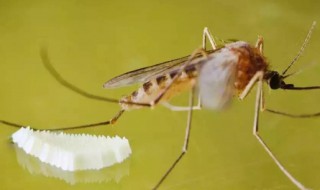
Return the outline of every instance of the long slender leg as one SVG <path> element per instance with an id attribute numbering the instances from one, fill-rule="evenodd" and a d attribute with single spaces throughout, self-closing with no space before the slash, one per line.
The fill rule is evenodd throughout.
<path id="1" fill-rule="evenodd" d="M 171 104 L 167 102 L 163 102 L 162 105 L 166 107 L 172 111 L 188 111 L 190 110 L 190 106 L 176 106 Z M 198 97 L 198 101 L 197 105 L 192 107 L 191 109 L 196 110 L 201 110 L 202 106 L 201 108 L 201 102 L 200 97 Z"/>
<path id="2" fill-rule="evenodd" d="M 258 39 L 255 46 L 256 46 L 256 49 L 257 47 L 260 52 L 262 56 L 263 55 L 264 45 L 263 37 L 262 36 L 258 36 Z"/>
<path id="3" fill-rule="evenodd" d="M 258 82 L 258 86 L 256 98 L 255 107 L 255 111 L 253 127 L 253 134 L 257 139 L 262 146 L 272 159 L 279 168 L 288 178 L 293 184 L 297 187 L 302 190 L 306 190 L 307 188 L 292 176 L 280 162 L 272 152 L 271 150 L 266 144 L 260 136 L 258 132 L 260 131 L 258 129 L 259 119 L 260 106 L 262 103 L 261 104 L 262 98 L 261 97 L 262 91 L 262 77 L 260 77 Z"/>
<path id="4" fill-rule="evenodd" d="M 302 54 L 308 42 L 311 37 L 312 32 L 316 24 L 315 20 L 312 24 L 311 28 L 310 28 L 308 33 L 298 53 L 287 67 L 282 73 L 283 78 L 286 78 L 293 75 L 293 74 L 297 73 L 297 72 L 285 75 L 286 73 L 290 68 L 299 58 Z M 278 114 L 290 117 L 298 117 L 302 118 L 311 117 L 315 117 L 320 115 L 320 113 L 308 114 L 304 114 L 298 115 L 290 114 L 282 112 L 281 112 L 268 109 L 265 110 L 271 113 Z M 280 88 L 283 88 L 281 89 L 294 90 L 309 90 L 320 89 L 320 86 L 301 87 L 295 87 L 292 85 L 286 85 Z"/>
<path id="5" fill-rule="evenodd" d="M 303 118 L 318 117 L 320 116 L 320 112 L 309 114 L 292 114 L 284 112 L 282 112 L 270 109 L 265 109 L 265 111 L 275 114 L 281 115 L 294 118 Z"/>
<path id="6" fill-rule="evenodd" d="M 245 89 L 240 96 L 240 99 L 243 99 L 249 93 L 256 81 L 258 81 L 258 86 L 256 98 L 255 109 L 254 121 L 253 130 L 253 135 L 254 135 L 265 150 L 277 165 L 280 169 L 299 189 L 304 190 L 306 189 L 303 185 L 292 176 L 279 161 L 268 147 L 261 137 L 260 137 L 258 133 L 258 129 L 259 113 L 264 110 L 264 105 L 263 88 L 262 84 L 263 80 L 263 72 L 257 72 L 254 76 L 249 82 Z"/>
<path id="7" fill-rule="evenodd" d="M 26 125 L 19 124 L 4 120 L 0 120 L 0 123 L 10 126 L 17 128 L 21 128 L 22 127 Z"/>
<path id="8" fill-rule="evenodd" d="M 91 94 L 77 87 L 69 82 L 60 75 L 52 65 L 51 61 L 50 60 L 46 49 L 44 48 L 43 47 L 40 51 L 40 55 L 43 63 L 45 67 L 48 71 L 57 81 L 59 83 L 63 86 L 75 92 L 76 93 L 81 95 L 87 98 L 93 99 L 101 101 L 109 102 L 114 103 L 118 103 L 118 99 L 108 98 Z"/>
<path id="9" fill-rule="evenodd" d="M 191 125 L 192 121 L 192 115 L 193 111 L 192 107 L 194 102 L 194 88 L 193 86 L 191 93 L 190 92 L 189 105 L 190 105 L 188 114 L 187 125 L 185 133 L 184 143 L 182 149 L 182 151 L 175 161 L 173 163 L 171 166 L 162 177 L 160 180 L 153 189 L 155 190 L 159 188 L 159 187 L 165 180 L 168 176 L 173 170 L 186 153 L 188 149 L 189 140 L 190 136 Z"/>
<path id="10" fill-rule="evenodd" d="M 257 80 L 258 81 L 259 81 L 263 79 L 263 74 L 265 74 L 261 71 L 260 71 L 256 73 L 249 82 L 246 86 L 242 93 L 240 94 L 239 99 L 242 100 L 245 98 L 253 87 Z M 263 89 L 262 91 L 261 89 L 260 96 L 260 102 L 259 100 L 260 107 L 260 111 L 264 111 L 265 109 L 265 105 L 264 96 Z M 261 88 L 262 89 L 262 85 Z"/>
<path id="11" fill-rule="evenodd" d="M 258 71 L 252 78 L 246 86 L 242 93 L 240 94 L 239 99 L 242 100 L 247 96 L 252 88 L 256 82 L 257 81 L 261 78 L 263 77 L 263 73 L 262 71 Z"/>
<path id="12" fill-rule="evenodd" d="M 216 50 L 217 49 L 216 44 L 216 43 L 209 30 L 207 27 L 205 27 L 203 33 L 202 49 L 206 50 L 206 39 L 208 38 L 209 41 L 213 50 Z"/>
<path id="13" fill-rule="evenodd" d="M 124 110 L 120 110 L 113 118 L 107 121 L 100 122 L 96 123 L 82 125 L 66 127 L 61 128 L 45 129 L 39 129 L 31 127 L 29 127 L 35 130 L 47 130 L 52 131 L 65 130 L 69 130 L 85 128 L 100 126 L 105 125 L 114 124 L 121 116 L 124 112 Z M 0 123 L 17 128 L 20 128 L 26 126 L 26 125 L 19 124 L 3 120 L 0 120 Z"/>
<path id="14" fill-rule="evenodd" d="M 87 128 L 99 126 L 112 124 L 116 124 L 114 123 L 121 117 L 125 110 L 120 110 L 113 118 L 107 121 L 96 123 L 83 125 L 67 127 L 60 128 L 54 129 L 44 129 L 46 130 L 50 130 L 54 131 L 61 130 L 71 130 L 76 129 Z"/>

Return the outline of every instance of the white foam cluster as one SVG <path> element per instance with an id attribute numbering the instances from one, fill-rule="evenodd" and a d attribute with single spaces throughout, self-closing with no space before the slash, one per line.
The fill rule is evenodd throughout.
<path id="1" fill-rule="evenodd" d="M 21 128 L 11 136 L 13 141 L 18 147 L 22 148 L 25 152 L 38 158 L 43 162 L 57 167 L 67 171 L 85 170 L 92 169 L 99 169 L 110 166 L 116 163 L 119 163 L 126 159 L 131 153 L 131 149 L 128 141 L 125 137 L 121 138 L 117 136 L 113 137 L 97 136 L 85 134 L 68 134 L 60 132 L 61 133 L 46 131 L 34 131 L 28 127 L 26 128 Z"/>

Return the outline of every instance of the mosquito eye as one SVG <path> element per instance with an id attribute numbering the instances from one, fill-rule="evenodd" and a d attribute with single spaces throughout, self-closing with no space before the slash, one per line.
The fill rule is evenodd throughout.
<path id="1" fill-rule="evenodd" d="M 273 76 L 272 76 L 269 81 L 269 85 L 271 89 L 276 89 L 280 88 L 281 84 L 281 79 L 279 75 L 277 74 Z"/>

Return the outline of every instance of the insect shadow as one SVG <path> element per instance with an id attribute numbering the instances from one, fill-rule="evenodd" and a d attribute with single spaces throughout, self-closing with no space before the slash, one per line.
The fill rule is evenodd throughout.
<path id="1" fill-rule="evenodd" d="M 253 134 L 274 162 L 279 168 L 298 189 L 307 189 L 304 185 L 294 178 L 292 174 L 284 167 L 266 144 L 258 132 L 259 116 L 260 111 L 266 111 L 270 113 L 291 117 L 304 118 L 320 116 L 320 112 L 309 114 L 303 114 L 297 115 L 265 108 L 263 89 L 263 82 L 266 82 L 269 87 L 274 90 L 278 89 L 291 90 L 311 90 L 320 89 L 320 86 L 297 87 L 292 84 L 286 84 L 285 79 L 295 74 L 286 74 L 292 65 L 297 61 L 302 54 L 310 38 L 316 23 L 314 21 L 298 53 L 284 71 L 280 73 L 269 69 L 269 65 L 263 54 L 263 38 L 259 36 L 255 46 L 243 41 L 226 41 L 220 48 L 212 36 L 208 28 L 204 28 L 202 40 L 202 47 L 195 50 L 192 54 L 187 56 L 131 71 L 115 77 L 105 83 L 103 88 L 115 88 L 122 87 L 138 83 L 142 83 L 141 87 L 129 95 L 122 98 L 120 100 L 98 96 L 87 92 L 70 83 L 61 76 L 52 65 L 45 47 L 41 49 L 40 54 L 44 65 L 51 75 L 62 85 L 78 94 L 91 99 L 113 103 L 118 103 L 121 109 L 111 120 L 88 124 L 52 129 L 50 130 L 67 130 L 114 124 L 122 115 L 126 110 L 139 109 L 145 107 L 153 107 L 160 104 L 174 111 L 188 111 L 188 116 L 186 130 L 182 151 L 176 159 L 158 182 L 152 189 L 158 189 L 186 153 L 188 148 L 192 117 L 193 110 L 200 110 L 202 107 L 210 109 L 221 109 L 229 105 L 233 97 L 236 96 L 242 101 L 257 82 L 257 89 L 253 127 Z M 184 91 L 190 91 L 189 105 L 185 107 L 172 105 L 168 102 L 171 98 Z M 0 119 L 0 123 L 20 128 L 22 125 Z M 196 105 L 194 103 L 194 98 L 196 92 L 198 95 L 198 101 Z M 205 48 L 208 42 L 212 49 Z"/>

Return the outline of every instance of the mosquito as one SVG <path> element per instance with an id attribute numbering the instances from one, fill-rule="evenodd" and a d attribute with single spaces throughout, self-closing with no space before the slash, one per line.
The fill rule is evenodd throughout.
<path id="1" fill-rule="evenodd" d="M 82 90 L 65 80 L 52 66 L 45 50 L 40 53 L 44 64 L 57 81 L 66 87 L 88 98 L 120 104 L 121 109 L 112 119 L 102 122 L 84 125 L 53 129 L 51 130 L 64 130 L 98 126 L 103 125 L 114 124 L 122 115 L 125 111 L 147 107 L 152 107 L 161 104 L 173 111 L 188 111 L 188 116 L 187 123 L 182 151 L 155 186 L 153 189 L 158 189 L 187 152 L 188 148 L 193 110 L 198 110 L 205 108 L 216 110 L 220 110 L 228 106 L 235 95 L 241 100 L 247 96 L 256 83 L 257 88 L 253 126 L 253 134 L 258 141 L 273 161 L 290 181 L 299 189 L 307 189 L 304 185 L 297 180 L 280 162 L 258 133 L 259 115 L 260 111 L 267 111 L 271 113 L 292 117 L 298 117 L 303 118 L 320 116 L 320 113 L 295 115 L 265 108 L 263 89 L 263 82 L 266 82 L 269 87 L 274 90 L 278 89 L 293 90 L 309 90 L 320 89 L 320 86 L 297 87 L 292 84 L 287 84 L 284 80 L 293 74 L 286 74 L 292 65 L 297 61 L 302 54 L 310 38 L 316 23 L 314 21 L 298 53 L 284 71 L 280 73 L 269 69 L 269 65 L 263 53 L 263 47 L 264 43 L 263 38 L 259 36 L 255 45 L 252 45 L 244 41 L 233 41 L 225 43 L 223 46 L 219 46 L 207 27 L 203 28 L 202 47 L 194 51 L 191 55 L 147 67 L 142 68 L 125 73 L 115 77 L 105 83 L 102 87 L 110 89 L 132 85 L 138 83 L 142 83 L 141 87 L 129 95 L 122 98 L 120 100 L 93 95 Z M 189 106 L 176 106 L 168 103 L 169 99 L 185 91 L 190 91 Z M 21 125 L 6 121 L 0 120 L 1 123 L 17 127 L 21 127 Z M 197 105 L 194 104 L 195 94 L 199 95 Z M 210 49 L 206 48 L 208 42 Z"/>

